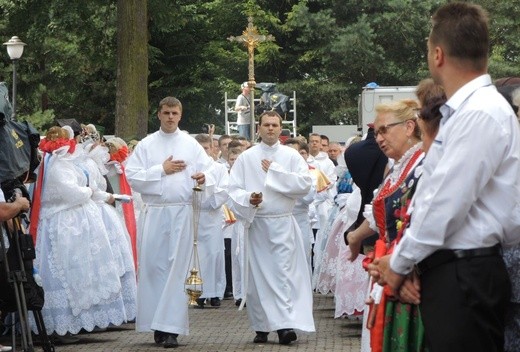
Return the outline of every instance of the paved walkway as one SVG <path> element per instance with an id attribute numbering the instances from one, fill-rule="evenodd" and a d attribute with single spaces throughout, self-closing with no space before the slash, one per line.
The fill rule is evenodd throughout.
<path id="1" fill-rule="evenodd" d="M 207 307 L 203 309 L 190 309 L 190 336 L 179 336 L 178 340 L 180 345 L 175 351 L 227 352 L 258 351 L 360 351 L 361 322 L 344 319 L 333 319 L 334 304 L 332 295 L 326 295 L 314 294 L 314 316 L 317 333 L 303 333 L 297 331 L 298 340 L 292 344 L 287 346 L 279 345 L 276 332 L 270 334 L 268 344 L 254 344 L 252 341 L 255 334 L 251 331 L 245 310 L 238 312 L 233 300 L 224 300 L 219 308 Z M 153 333 L 136 333 L 133 324 L 126 324 L 121 327 L 111 328 L 104 332 L 77 335 L 82 340 L 77 344 L 56 346 L 56 351 L 108 351 L 112 352 L 121 351 L 129 352 L 134 351 L 165 351 L 164 347 L 153 344 Z M 38 345 L 36 351 L 42 350 Z"/>

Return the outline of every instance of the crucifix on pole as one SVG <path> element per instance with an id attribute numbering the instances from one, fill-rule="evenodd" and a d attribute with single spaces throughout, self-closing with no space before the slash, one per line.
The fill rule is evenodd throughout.
<path id="1" fill-rule="evenodd" d="M 242 42 L 248 48 L 248 86 L 250 90 L 250 102 L 251 132 L 250 134 L 252 143 L 254 141 L 255 129 L 254 104 L 254 89 L 256 85 L 254 71 L 254 50 L 261 42 L 270 41 L 274 41 L 274 37 L 271 35 L 259 35 L 257 28 L 253 24 L 253 16 L 248 16 L 248 25 L 240 37 L 231 36 L 227 38 L 230 41 Z"/>

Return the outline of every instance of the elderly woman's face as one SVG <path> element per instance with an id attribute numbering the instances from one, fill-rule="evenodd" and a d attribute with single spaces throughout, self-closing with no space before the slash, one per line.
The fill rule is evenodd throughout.
<path id="1" fill-rule="evenodd" d="M 374 122 L 374 129 L 376 140 L 380 148 L 386 156 L 395 160 L 398 161 L 403 155 L 413 144 L 408 143 L 409 136 L 407 134 L 407 121 L 400 121 L 392 112 L 387 112 L 378 114 Z"/>

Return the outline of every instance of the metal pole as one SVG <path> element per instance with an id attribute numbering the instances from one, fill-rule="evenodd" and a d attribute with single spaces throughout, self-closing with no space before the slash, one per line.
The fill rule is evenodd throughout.
<path id="1" fill-rule="evenodd" d="M 254 144 L 255 140 L 255 134 L 256 130 L 255 121 L 255 112 L 254 95 L 255 85 L 253 84 L 251 85 L 250 86 L 250 117 L 251 121 L 250 128 L 250 134 L 251 144 Z"/>
<path id="2" fill-rule="evenodd" d="M 11 116 L 13 120 L 16 120 L 16 96 L 17 92 L 16 89 L 17 81 L 17 77 L 16 70 L 17 60 L 12 60 L 13 66 L 13 79 L 12 98 L 12 116 Z"/>

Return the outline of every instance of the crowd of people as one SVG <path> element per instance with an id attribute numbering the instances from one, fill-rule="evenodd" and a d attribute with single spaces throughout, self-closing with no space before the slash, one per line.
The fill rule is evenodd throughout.
<path id="1" fill-rule="evenodd" d="M 428 40 L 428 65 L 432 78 L 419 81 L 415 98 L 379 104 L 367 134 L 350 138 L 343 144 L 314 133 L 281 141 L 282 119 L 275 111 L 266 111 L 258 117 L 258 143 L 251 144 L 248 83 L 242 84 L 243 95 L 237 102 L 240 137 L 225 135 L 213 139 L 214 126 L 206 133 L 193 137 L 178 128 L 182 118 L 182 103 L 174 97 L 165 97 L 158 105 L 159 130 L 130 146 L 118 137 L 103 139 L 92 124 L 75 131 L 71 126 L 49 128 L 40 145 L 42 156 L 36 183 L 32 185 L 31 228 L 36 250 L 35 268 L 46 296 L 42 312 L 47 333 L 64 336 L 134 321 L 137 332 L 153 332 L 153 342 L 166 348 L 177 348 L 179 335 L 189 335 L 189 315 L 185 283 L 192 259 L 193 237 L 196 232 L 203 290 L 195 307 L 220 306 L 222 299 L 233 298 L 238 309 L 246 309 L 255 343 L 268 343 L 270 332 L 276 332 L 280 344 L 286 345 L 298 340 L 297 332 L 314 333 L 313 293 L 334 294 L 335 316 L 363 321 L 361 351 L 516 351 L 520 342 L 520 271 L 518 267 L 520 235 L 520 133 L 517 116 L 520 90 L 500 94 L 487 72 L 489 45 L 487 14 L 479 5 L 455 2 L 441 6 L 431 18 L 432 27 Z M 5 221 L 30 208 L 28 200 L 21 196 L 7 206 L 0 192 L 0 219 Z"/>

